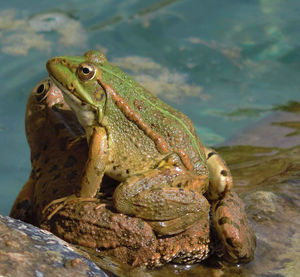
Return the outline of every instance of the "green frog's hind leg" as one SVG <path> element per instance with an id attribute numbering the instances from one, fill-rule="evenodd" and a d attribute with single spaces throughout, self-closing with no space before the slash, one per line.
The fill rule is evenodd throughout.
<path id="1" fill-rule="evenodd" d="M 210 200 L 216 200 L 224 198 L 227 193 L 231 190 L 232 186 L 232 177 L 230 171 L 225 162 L 219 155 L 216 151 L 210 148 L 204 148 L 206 157 L 206 161 L 209 173 L 209 185 L 207 193 L 207 198 Z"/>
<path id="2" fill-rule="evenodd" d="M 178 233 L 185 230 L 204 216 L 208 216 L 209 205 L 207 200 L 202 194 L 201 187 L 206 187 L 207 179 L 176 167 L 162 167 L 162 168 L 150 170 L 142 174 L 131 177 L 117 187 L 113 196 L 114 206 L 119 212 L 135 216 L 146 220 L 153 228 L 156 233 L 160 235 L 173 234 Z M 198 192 L 190 188 L 199 188 Z"/>

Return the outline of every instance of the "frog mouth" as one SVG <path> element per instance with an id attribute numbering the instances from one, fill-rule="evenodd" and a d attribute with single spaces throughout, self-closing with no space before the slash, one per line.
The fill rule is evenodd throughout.
<path id="1" fill-rule="evenodd" d="M 93 126 L 96 120 L 97 116 L 97 108 L 90 104 L 85 102 L 71 92 L 62 85 L 55 77 L 51 76 L 50 77 L 50 78 L 58 88 L 62 91 L 63 97 L 65 101 L 74 112 L 77 116 L 78 120 L 83 127 L 88 126 Z"/>
<path id="2" fill-rule="evenodd" d="M 84 101 L 79 98 L 76 94 L 71 92 L 62 85 L 54 76 L 50 76 L 50 78 L 58 88 L 62 91 L 64 98 L 66 97 L 68 99 L 65 99 L 68 104 L 69 100 L 73 102 L 76 102 L 81 105 L 85 105 Z"/>

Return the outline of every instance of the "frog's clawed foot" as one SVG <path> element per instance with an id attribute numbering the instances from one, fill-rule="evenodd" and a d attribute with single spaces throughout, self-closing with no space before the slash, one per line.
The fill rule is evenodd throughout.
<path id="1" fill-rule="evenodd" d="M 43 210 L 42 213 L 46 218 L 47 220 L 51 220 L 52 217 L 60 210 L 65 207 L 68 203 L 73 202 L 93 201 L 98 201 L 98 199 L 96 198 L 78 197 L 74 194 L 72 194 L 72 195 L 54 200 L 47 205 Z M 58 204 L 60 204 L 56 207 L 55 207 L 53 211 L 48 215 L 46 215 L 47 212 L 50 207 Z"/>

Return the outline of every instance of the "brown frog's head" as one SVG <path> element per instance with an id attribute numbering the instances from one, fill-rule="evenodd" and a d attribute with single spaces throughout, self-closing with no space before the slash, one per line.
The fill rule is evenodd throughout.
<path id="1" fill-rule="evenodd" d="M 47 131 L 49 121 L 53 118 L 52 114 L 54 113 L 56 108 L 63 109 L 69 109 L 67 105 L 64 102 L 62 94 L 60 90 L 52 83 L 48 77 L 40 82 L 34 87 L 29 96 L 26 109 L 25 120 L 25 126 L 27 139 L 32 152 L 35 152 L 40 150 L 38 146 L 41 145 L 41 141 L 43 141 L 45 136 L 44 136 Z"/>

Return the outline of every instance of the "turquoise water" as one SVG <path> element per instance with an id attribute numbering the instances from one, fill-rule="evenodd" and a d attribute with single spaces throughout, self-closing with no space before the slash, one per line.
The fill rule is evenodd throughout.
<path id="1" fill-rule="evenodd" d="M 299 60 L 300 35 L 299 31 L 300 5 L 298 1 L 261 0 L 253 1 L 230 0 L 224 1 L 210 0 L 194 1 L 190 0 L 156 1 L 127 0 L 121 1 L 81 1 L 77 0 L 61 1 L 22 1 L 12 0 L 0 2 L 0 56 L 1 60 L 0 75 L 1 86 L 0 93 L 0 213 L 7 215 L 16 195 L 28 177 L 30 169 L 29 151 L 24 132 L 24 114 L 28 94 L 35 84 L 47 75 L 45 68 L 45 62 L 54 55 L 69 54 L 79 55 L 92 48 L 103 50 L 108 58 L 132 74 L 147 87 L 166 101 L 191 117 L 201 138 L 206 143 L 212 145 L 221 143 L 270 113 L 275 106 L 284 104 L 292 100 L 299 100 Z"/>

